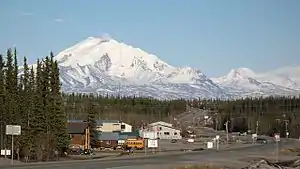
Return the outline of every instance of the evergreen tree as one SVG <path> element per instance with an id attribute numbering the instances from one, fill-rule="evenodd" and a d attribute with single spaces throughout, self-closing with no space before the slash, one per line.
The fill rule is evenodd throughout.
<path id="1" fill-rule="evenodd" d="M 97 141 L 99 133 L 97 130 L 96 115 L 97 114 L 96 105 L 91 99 L 88 103 L 87 116 L 87 123 L 89 128 L 90 138 L 90 143 L 92 148 L 94 148 L 97 143 Z"/>
<path id="2" fill-rule="evenodd" d="M 52 118 L 53 125 L 54 123 L 53 129 L 55 133 L 56 141 L 56 149 L 57 149 L 61 152 L 63 152 L 68 146 L 70 142 L 67 130 L 67 118 L 66 113 L 65 113 L 63 108 L 64 104 L 62 97 L 60 85 L 58 63 L 52 58 L 54 57 L 52 51 L 50 54 L 50 62 L 49 66 L 51 66 L 50 77 L 50 81 L 51 87 L 50 85 L 51 90 L 52 110 L 53 117 Z"/>
<path id="3" fill-rule="evenodd" d="M 5 88 L 4 77 L 5 79 L 4 72 L 4 67 L 5 65 L 4 60 L 2 55 L 0 53 L 0 140 L 1 146 L 0 144 L 0 149 L 4 149 L 4 143 L 5 131 L 5 127 L 6 115 L 7 115 L 4 108 L 5 100 Z"/>

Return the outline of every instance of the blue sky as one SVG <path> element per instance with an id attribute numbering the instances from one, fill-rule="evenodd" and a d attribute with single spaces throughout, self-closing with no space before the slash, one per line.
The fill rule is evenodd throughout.
<path id="1" fill-rule="evenodd" d="M 16 46 L 21 55 L 26 55 L 32 64 L 39 57 L 46 56 L 51 49 L 56 53 L 90 36 L 97 36 L 107 33 L 114 39 L 141 48 L 149 53 L 153 53 L 166 62 L 175 66 L 190 66 L 199 69 L 208 76 L 218 76 L 226 74 L 231 68 L 246 67 L 259 72 L 290 65 L 300 65 L 300 0 L 190 0 L 186 1 L 174 0 L 91 0 L 87 1 L 65 0 L 0 0 L 0 20 L 1 24 L 0 39 L 0 49 L 3 53 L 6 48 Z"/>

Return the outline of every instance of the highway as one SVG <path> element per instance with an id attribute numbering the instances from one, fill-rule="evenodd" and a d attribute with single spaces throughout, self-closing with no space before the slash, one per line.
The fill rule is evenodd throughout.
<path id="1" fill-rule="evenodd" d="M 167 166 L 179 164 L 183 164 L 190 163 L 188 164 L 199 163 L 209 163 L 217 161 L 226 161 L 230 162 L 237 161 L 242 158 L 245 158 L 252 155 L 260 155 L 264 154 L 268 155 L 272 154 L 275 150 L 276 144 L 273 142 L 263 145 L 256 145 L 245 147 L 235 148 L 231 149 L 211 150 L 205 150 L 197 152 L 173 153 L 161 155 L 147 156 L 143 156 L 132 158 L 127 158 L 105 159 L 99 160 L 77 161 L 52 162 L 35 164 L 14 165 L 8 166 L 1 166 L 1 169 L 52 169 L 111 169 L 116 168 L 114 169 L 141 168 L 146 169 L 148 165 L 148 167 L 152 169 L 154 165 L 158 168 L 162 168 L 163 166 Z M 281 147 L 285 144 L 289 144 L 287 140 L 286 142 L 281 142 L 280 147 Z M 240 163 L 241 165 L 246 164 Z"/>

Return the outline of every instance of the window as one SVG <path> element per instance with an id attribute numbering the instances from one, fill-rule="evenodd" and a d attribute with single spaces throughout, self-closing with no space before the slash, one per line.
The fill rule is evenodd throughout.
<path id="1" fill-rule="evenodd" d="M 174 132 L 174 135 L 177 135 L 177 132 Z"/>
<path id="2" fill-rule="evenodd" d="M 159 127 L 159 130 L 162 130 L 162 127 Z"/>
<path id="3" fill-rule="evenodd" d="M 169 135 L 171 133 L 167 132 L 164 132 L 164 135 Z"/>
<path id="4" fill-rule="evenodd" d="M 125 129 L 125 125 L 121 125 L 121 129 Z"/>

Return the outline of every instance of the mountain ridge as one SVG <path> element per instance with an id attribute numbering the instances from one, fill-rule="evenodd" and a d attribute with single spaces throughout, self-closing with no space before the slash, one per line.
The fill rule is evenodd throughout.
<path id="1" fill-rule="evenodd" d="M 169 64 L 153 54 L 149 54 L 141 49 L 122 43 L 110 38 L 89 37 L 84 40 L 58 53 L 54 58 L 59 64 L 62 89 L 65 92 L 97 93 L 101 94 L 134 96 L 154 97 L 160 99 L 193 98 L 232 98 L 248 96 L 281 95 L 289 95 L 298 92 L 300 87 L 300 79 L 295 73 L 293 77 L 286 76 L 282 71 L 261 73 L 256 73 L 250 69 L 246 68 L 233 69 L 225 76 L 214 78 L 209 78 L 198 69 L 187 67 L 176 67 Z M 279 83 L 285 79 L 290 79 L 289 84 Z M 291 72 L 294 70 L 287 69 Z"/>

